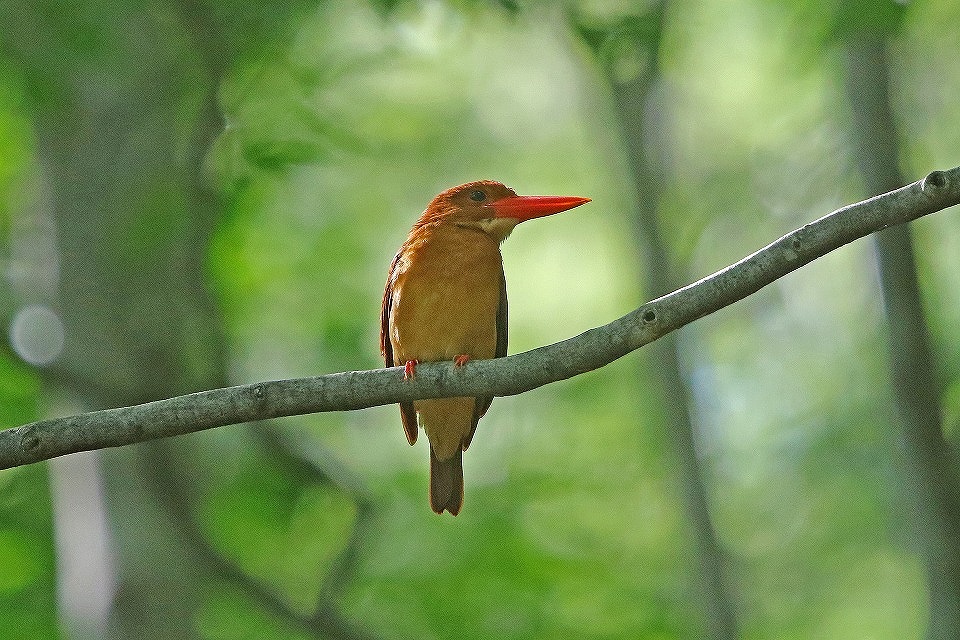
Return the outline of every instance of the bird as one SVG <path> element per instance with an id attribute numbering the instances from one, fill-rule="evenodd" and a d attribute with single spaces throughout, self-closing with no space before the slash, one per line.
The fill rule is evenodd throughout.
<path id="1" fill-rule="evenodd" d="M 521 196 L 498 181 L 482 180 L 455 186 L 436 195 L 418 219 L 390 265 L 382 302 L 380 344 L 386 367 L 403 366 L 404 379 L 413 379 L 418 363 L 448 361 L 458 368 L 470 360 L 505 356 L 507 352 L 507 297 L 500 245 L 521 222 L 565 211 L 589 202 L 589 198 L 561 196 Z M 417 441 L 418 425 L 426 433 L 430 447 L 430 504 L 433 512 L 459 514 L 463 503 L 462 452 L 469 447 L 479 420 L 491 406 L 492 396 L 416 400 L 400 404 L 401 421 L 410 446 Z"/>

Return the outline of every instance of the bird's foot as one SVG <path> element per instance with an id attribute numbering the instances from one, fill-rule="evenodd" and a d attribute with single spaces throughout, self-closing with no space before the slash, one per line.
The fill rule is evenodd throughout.
<path id="1" fill-rule="evenodd" d="M 471 359 L 469 355 L 463 354 L 459 354 L 453 359 L 453 363 L 455 367 L 462 367 L 467 362 Z"/>
<path id="2" fill-rule="evenodd" d="M 415 376 L 415 371 L 416 365 L 420 363 L 418 360 L 409 360 L 405 362 L 404 371 L 404 380 L 412 380 Z"/>

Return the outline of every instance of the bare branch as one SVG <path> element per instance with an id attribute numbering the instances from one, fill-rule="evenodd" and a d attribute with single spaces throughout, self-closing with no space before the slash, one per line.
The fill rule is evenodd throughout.
<path id="1" fill-rule="evenodd" d="M 28 464 L 70 453 L 135 443 L 255 420 L 320 412 L 351 410 L 425 398 L 492 395 L 513 395 L 597 369 L 687 324 L 750 295 L 784 275 L 837 248 L 876 231 L 906 222 L 960 203 L 960 166 L 946 171 L 935 171 L 916 183 L 840 209 L 786 235 L 748 257 L 697 282 L 648 303 L 610 323 L 561 342 L 504 358 L 470 362 L 456 371 L 449 363 L 425 363 L 418 366 L 416 379 L 404 382 L 401 367 L 337 373 L 315 377 L 263 382 L 211 390 L 138 405 L 40 421 L 0 432 L 0 469 Z"/>

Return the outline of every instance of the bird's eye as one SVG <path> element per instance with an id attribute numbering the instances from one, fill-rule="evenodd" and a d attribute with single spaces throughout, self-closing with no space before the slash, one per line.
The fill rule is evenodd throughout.
<path id="1" fill-rule="evenodd" d="M 481 202 L 486 199 L 486 195 L 483 191 L 475 190 L 470 193 L 470 199 L 476 202 Z"/>

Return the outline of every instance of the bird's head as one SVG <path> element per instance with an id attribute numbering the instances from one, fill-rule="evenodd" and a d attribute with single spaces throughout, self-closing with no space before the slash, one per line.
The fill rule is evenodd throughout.
<path id="1" fill-rule="evenodd" d="M 443 223 L 479 230 L 502 242 L 520 222 L 561 212 L 589 202 L 589 198 L 561 196 L 519 196 L 511 189 L 496 181 L 484 180 L 464 184 L 447 190 L 436 196 L 425 211 L 417 226 L 433 223 Z"/>

